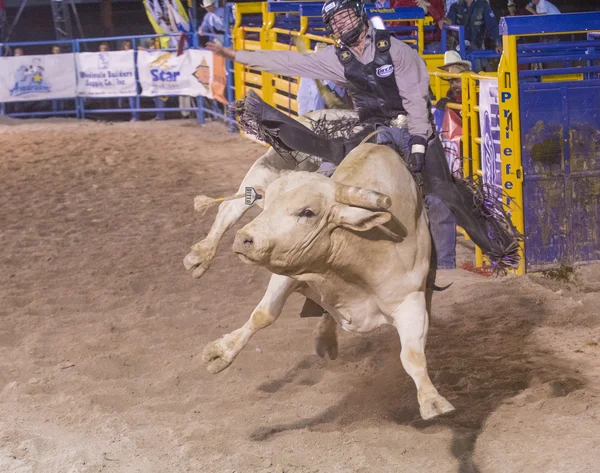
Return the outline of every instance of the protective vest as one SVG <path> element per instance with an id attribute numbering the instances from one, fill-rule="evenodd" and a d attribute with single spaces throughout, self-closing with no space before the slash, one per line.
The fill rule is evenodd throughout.
<path id="1" fill-rule="evenodd" d="M 394 72 L 394 67 L 390 52 L 390 33 L 384 30 L 376 30 L 375 37 L 376 51 L 373 61 L 366 65 L 361 63 L 348 48 L 343 46 L 336 48 L 336 53 L 344 68 L 344 73 L 347 83 L 347 89 L 354 103 L 355 108 L 358 112 L 360 121 L 365 122 L 375 122 L 385 124 L 400 114 L 406 115 L 402 100 L 398 90 Z"/>

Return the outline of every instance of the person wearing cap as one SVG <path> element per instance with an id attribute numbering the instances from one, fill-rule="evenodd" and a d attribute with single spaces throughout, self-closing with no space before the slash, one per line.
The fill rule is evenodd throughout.
<path id="1" fill-rule="evenodd" d="M 206 35 L 211 35 L 224 34 L 225 30 L 224 23 L 224 8 L 217 7 L 216 0 L 203 0 L 202 5 L 206 12 L 202 22 L 198 30 L 198 34 L 201 36 Z"/>
<path id="2" fill-rule="evenodd" d="M 500 54 L 502 50 L 502 39 L 499 33 L 498 22 L 487 0 L 460 0 L 450 7 L 447 17 L 448 21 L 453 25 L 463 26 L 467 49 L 474 50 L 485 50 L 485 38 L 489 37 L 494 41 L 496 53 Z M 489 69 L 489 65 L 487 60 L 477 60 L 475 66 L 476 71 L 483 69 Z"/>
<path id="3" fill-rule="evenodd" d="M 517 12 L 516 7 L 514 0 L 508 0 L 507 5 L 509 16 L 517 16 Z"/>
<path id="4" fill-rule="evenodd" d="M 261 129 L 266 140 L 278 149 L 303 152 L 337 164 L 374 129 L 381 132 L 375 135 L 376 142 L 394 147 L 403 158 L 410 171 L 423 181 L 423 192 L 429 218 L 438 269 L 450 269 L 455 267 L 456 224 L 460 225 L 480 248 L 495 261 L 514 247 L 514 238 L 508 234 L 499 234 L 504 230 L 490 231 L 492 214 L 473 207 L 476 195 L 468 187 L 455 181 L 450 172 L 442 144 L 433 129 L 429 98 L 429 74 L 425 63 L 416 50 L 392 36 L 389 31 L 376 29 L 369 23 L 365 8 L 360 0 L 327 0 L 322 7 L 323 20 L 336 43 L 310 55 L 294 51 L 236 51 L 218 44 L 208 43 L 206 48 L 217 54 L 259 70 L 285 75 L 337 81 L 345 84 L 361 121 L 365 126 L 365 132 L 348 138 L 324 138 L 261 100 L 257 94 L 248 92 L 244 105 L 244 113 Z"/>

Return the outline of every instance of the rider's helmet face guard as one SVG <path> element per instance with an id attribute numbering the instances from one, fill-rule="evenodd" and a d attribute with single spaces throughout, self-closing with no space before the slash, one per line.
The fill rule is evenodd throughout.
<path id="1" fill-rule="evenodd" d="M 349 47 L 355 45 L 368 24 L 368 18 L 363 4 L 361 0 L 328 0 L 324 5 L 322 11 L 323 20 L 327 26 L 329 34 L 331 34 L 344 45 Z"/>

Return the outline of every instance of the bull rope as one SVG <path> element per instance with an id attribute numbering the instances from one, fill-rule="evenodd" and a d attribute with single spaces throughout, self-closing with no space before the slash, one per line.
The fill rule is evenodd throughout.
<path id="1" fill-rule="evenodd" d="M 203 217 L 205 215 L 209 208 L 218 203 L 239 199 L 247 197 L 245 193 L 243 194 L 236 194 L 224 197 L 214 198 L 204 195 L 199 195 L 194 198 L 194 210 L 197 212 L 202 212 Z M 318 170 L 313 172 L 324 174 L 335 170 L 337 166 L 323 170 Z"/>

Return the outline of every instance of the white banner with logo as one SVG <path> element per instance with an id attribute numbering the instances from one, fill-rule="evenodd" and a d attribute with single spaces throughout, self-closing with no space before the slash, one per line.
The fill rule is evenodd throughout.
<path id="1" fill-rule="evenodd" d="M 139 51 L 137 58 L 139 80 L 142 90 L 141 95 L 146 96 L 178 95 L 213 98 L 212 92 L 213 72 L 213 57 L 212 52 L 203 50 L 188 50 L 178 57 L 175 53 L 163 51 Z"/>
<path id="2" fill-rule="evenodd" d="M 136 95 L 136 87 L 134 50 L 124 51 L 81 53 L 77 53 L 77 71 L 78 83 L 77 90 L 79 96 L 88 97 L 111 96 L 119 96 L 123 97 Z"/>
<path id="3" fill-rule="evenodd" d="M 501 198 L 502 192 L 500 133 L 498 95 L 498 84 L 497 80 L 480 80 L 479 108 L 481 141 L 481 164 L 483 176 L 483 182 L 498 192 L 498 197 Z"/>
<path id="4" fill-rule="evenodd" d="M 58 54 L 34 56 L 0 57 L 0 102 L 13 102 L 20 101 L 68 98 L 76 96 L 76 80 L 75 59 L 72 53 Z"/>

